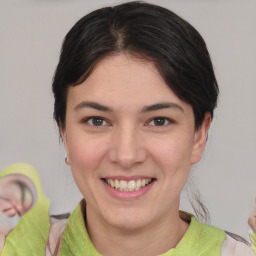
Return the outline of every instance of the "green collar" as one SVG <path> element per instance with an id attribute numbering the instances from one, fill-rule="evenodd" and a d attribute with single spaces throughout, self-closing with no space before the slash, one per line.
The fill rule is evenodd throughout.
<path id="1" fill-rule="evenodd" d="M 194 216 L 191 216 L 191 222 L 189 227 L 185 234 L 178 244 L 175 248 L 170 250 L 161 256 L 221 256 L 221 248 L 224 241 L 226 237 L 224 231 L 214 227 L 198 222 Z"/>
<path id="2" fill-rule="evenodd" d="M 64 232 L 61 244 L 60 252 L 60 256 L 72 255 L 79 256 L 89 255 L 92 256 L 99 256 L 101 255 L 95 248 L 92 243 L 86 230 L 83 216 L 80 204 L 79 204 L 72 213 L 70 217 L 69 218 L 66 228 Z"/>
<path id="3" fill-rule="evenodd" d="M 194 216 L 191 216 L 191 222 L 189 227 L 183 238 L 181 240 L 176 247 L 161 255 L 164 256 L 221 256 L 221 247 L 225 239 L 225 233 L 221 230 L 214 227 L 199 223 Z M 86 229 L 80 204 L 79 204 L 73 212 L 68 221 L 67 226 L 64 232 L 60 250 L 60 256 L 72 255 L 79 256 L 89 255 L 92 256 L 99 256 L 101 255 L 95 248 L 90 239 Z"/>

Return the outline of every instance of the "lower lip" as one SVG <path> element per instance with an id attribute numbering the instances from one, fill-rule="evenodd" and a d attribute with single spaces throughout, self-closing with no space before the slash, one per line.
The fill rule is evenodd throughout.
<path id="1" fill-rule="evenodd" d="M 155 181 L 153 181 L 149 184 L 146 186 L 145 186 L 138 190 L 134 191 L 120 191 L 114 188 L 109 185 L 104 181 L 102 180 L 103 183 L 106 189 L 109 193 L 109 194 L 115 198 L 122 200 L 128 200 L 137 199 L 141 197 L 147 193 L 152 187 L 154 185 Z"/>

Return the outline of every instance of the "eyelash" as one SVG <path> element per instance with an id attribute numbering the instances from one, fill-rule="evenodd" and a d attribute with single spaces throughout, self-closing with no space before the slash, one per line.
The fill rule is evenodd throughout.
<path id="1" fill-rule="evenodd" d="M 169 125 L 173 123 L 174 123 L 174 121 L 168 118 L 164 117 L 159 116 L 161 117 L 156 117 L 152 119 L 148 122 L 148 125 L 151 125 L 157 127 L 164 127 Z M 157 126 L 155 122 L 157 121 L 164 121 L 164 124 L 158 125 Z M 153 121 L 154 123 L 153 125 L 151 124 Z"/>
<path id="2" fill-rule="evenodd" d="M 82 121 L 84 123 L 86 123 L 93 127 L 99 127 L 109 125 L 108 121 L 104 120 L 106 119 L 98 116 L 91 116 L 93 117 L 89 117 Z M 97 125 L 93 124 L 93 121 L 102 121 L 104 123 L 105 121 L 105 124 L 101 125 L 103 124 Z"/>
<path id="3" fill-rule="evenodd" d="M 97 116 L 91 116 L 93 117 L 89 117 L 82 121 L 84 123 L 86 123 L 93 127 L 97 127 L 106 126 L 110 125 L 108 121 L 104 118 Z M 156 117 L 151 119 L 147 124 L 147 126 L 164 127 L 169 125 L 173 123 L 174 123 L 174 121 L 168 118 L 159 116 L 161 117 Z M 165 122 L 159 125 L 156 124 L 157 121 L 161 121 L 160 122 L 164 121 Z M 99 125 L 92 123 L 95 121 L 100 121 Z"/>

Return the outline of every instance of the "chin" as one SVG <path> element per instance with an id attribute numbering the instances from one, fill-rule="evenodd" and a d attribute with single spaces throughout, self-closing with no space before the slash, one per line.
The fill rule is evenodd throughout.
<path id="1" fill-rule="evenodd" d="M 114 228 L 126 231 L 134 231 L 142 228 L 148 225 L 149 224 L 151 219 L 153 220 L 153 216 L 147 216 L 147 215 L 143 210 L 143 209 L 139 211 L 138 210 L 130 209 L 118 209 L 117 211 L 109 213 L 104 218 L 107 223 Z"/>
<path id="2" fill-rule="evenodd" d="M 116 219 L 108 223 L 112 226 L 112 227 L 116 229 L 125 231 L 130 232 L 140 229 L 142 229 L 145 225 L 146 227 L 146 223 L 144 220 L 143 222 L 137 219 L 131 218 L 124 218 L 122 219 Z"/>

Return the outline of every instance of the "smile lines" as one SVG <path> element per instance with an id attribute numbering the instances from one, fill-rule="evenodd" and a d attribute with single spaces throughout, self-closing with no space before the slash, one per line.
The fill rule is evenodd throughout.
<path id="1" fill-rule="evenodd" d="M 117 189 L 116 190 L 129 192 L 136 191 L 142 188 L 143 187 L 147 186 L 149 184 L 154 180 L 152 179 L 139 179 L 135 181 L 136 180 L 125 181 L 127 180 L 120 180 L 114 179 L 116 180 L 110 179 L 104 179 L 105 182 L 113 188 Z"/>

